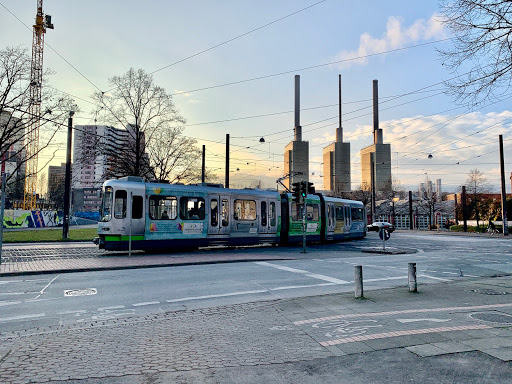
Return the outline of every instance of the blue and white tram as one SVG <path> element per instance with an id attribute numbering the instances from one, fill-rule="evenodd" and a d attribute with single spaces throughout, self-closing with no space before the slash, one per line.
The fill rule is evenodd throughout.
<path id="1" fill-rule="evenodd" d="M 103 186 L 103 195 L 97 241 L 100 247 L 109 250 L 127 250 L 131 240 L 131 248 L 144 250 L 161 249 L 190 248 L 212 245 L 230 245 L 283 244 L 302 241 L 302 206 L 292 202 L 291 194 L 249 189 L 229 189 L 211 185 L 184 185 L 146 182 L 140 177 L 126 177 L 121 179 L 106 181 Z M 330 198 L 318 194 L 307 196 L 307 241 L 335 241 L 365 237 L 364 204 L 355 201 Z"/>

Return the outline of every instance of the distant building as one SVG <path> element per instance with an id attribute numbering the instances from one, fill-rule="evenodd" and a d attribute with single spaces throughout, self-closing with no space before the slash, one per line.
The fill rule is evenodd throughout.
<path id="1" fill-rule="evenodd" d="M 73 149 L 73 176 L 72 180 L 73 198 L 73 210 L 83 212 L 98 212 L 101 204 L 101 188 L 104 181 L 108 178 L 114 178 L 125 175 L 117 174 L 118 160 L 124 156 L 131 156 L 127 148 L 134 139 L 133 126 L 128 125 L 126 129 L 119 129 L 114 127 L 102 125 L 75 125 L 75 131 Z M 149 164 L 147 154 L 144 159 Z M 144 146 L 144 134 L 141 141 Z"/>
<path id="2" fill-rule="evenodd" d="M 7 112 L 3 111 L 0 115 L 0 132 L 6 140 L 12 143 L 8 148 L 4 158 L 4 169 L 7 174 L 13 175 L 15 179 L 13 184 L 14 188 L 9 193 L 10 198 L 16 200 L 23 201 L 24 182 L 26 174 L 26 151 L 24 138 L 25 134 L 25 128 L 22 120 Z"/>
<path id="3" fill-rule="evenodd" d="M 52 165 L 48 167 L 48 175 L 47 198 L 50 205 L 57 209 L 63 209 L 64 205 L 65 182 L 66 168 L 66 163 L 61 163 L 61 166 L 54 166 Z"/>

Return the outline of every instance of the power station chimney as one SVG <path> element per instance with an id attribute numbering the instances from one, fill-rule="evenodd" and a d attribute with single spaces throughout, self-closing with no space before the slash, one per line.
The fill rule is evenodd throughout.
<path id="1" fill-rule="evenodd" d="M 343 142 L 343 137 L 342 118 L 342 108 L 341 89 L 341 75 L 339 75 L 339 126 L 336 130 L 336 142 Z"/>
<path id="2" fill-rule="evenodd" d="M 383 136 L 382 131 L 379 127 L 379 117 L 378 94 L 378 80 L 373 80 L 373 121 L 374 131 L 373 129 L 374 137 L 374 144 L 383 144 Z"/>
<path id="3" fill-rule="evenodd" d="M 294 137 L 294 141 L 302 141 L 302 132 L 300 124 L 300 77 L 299 75 L 295 75 L 295 123 L 294 130 L 295 134 Z"/>

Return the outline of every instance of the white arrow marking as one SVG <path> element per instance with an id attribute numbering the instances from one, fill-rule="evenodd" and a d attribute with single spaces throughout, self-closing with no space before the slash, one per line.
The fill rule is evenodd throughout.
<path id="1" fill-rule="evenodd" d="M 451 319 L 446 319 L 428 318 L 425 318 L 421 319 L 397 319 L 398 322 L 404 323 L 408 323 L 424 321 L 428 321 L 437 323 L 451 321 Z"/>

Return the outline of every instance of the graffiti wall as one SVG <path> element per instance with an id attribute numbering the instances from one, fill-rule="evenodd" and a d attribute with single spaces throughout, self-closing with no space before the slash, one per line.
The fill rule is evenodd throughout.
<path id="1" fill-rule="evenodd" d="M 63 211 L 46 211 L 36 210 L 32 211 L 26 210 L 5 210 L 3 224 L 4 228 L 30 228 L 53 227 L 62 226 L 63 218 Z"/>

